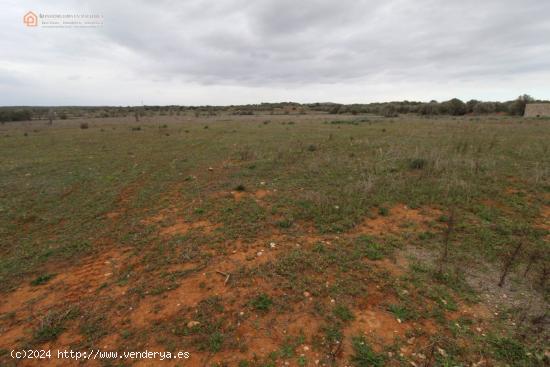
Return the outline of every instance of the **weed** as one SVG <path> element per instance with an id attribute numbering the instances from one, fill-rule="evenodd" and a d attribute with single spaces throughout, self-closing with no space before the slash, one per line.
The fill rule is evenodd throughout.
<path id="1" fill-rule="evenodd" d="M 373 241 L 372 238 L 363 235 L 358 238 L 356 243 L 356 247 L 361 254 L 371 260 L 381 260 L 386 254 L 387 250 L 381 245 Z"/>
<path id="2" fill-rule="evenodd" d="M 388 310 L 393 313 L 396 317 L 398 319 L 402 321 L 404 321 L 411 320 L 416 318 L 416 313 L 407 307 L 405 306 L 392 304 L 388 306 Z"/>
<path id="3" fill-rule="evenodd" d="M 353 314 L 346 305 L 338 305 L 334 308 L 333 313 L 336 317 L 345 322 L 354 320 L 355 318 Z"/>
<path id="4" fill-rule="evenodd" d="M 56 275 L 52 274 L 43 274 L 32 280 L 30 284 L 34 286 L 36 286 L 41 285 L 46 283 L 50 280 Z"/>
<path id="5" fill-rule="evenodd" d="M 383 355 L 378 354 L 374 352 L 372 348 L 365 339 L 361 336 L 357 337 L 352 337 L 352 345 L 354 353 L 351 357 L 351 361 L 355 367 L 381 367 L 384 365 L 385 359 Z"/>
<path id="6" fill-rule="evenodd" d="M 293 223 L 292 220 L 288 219 L 284 219 L 279 221 L 278 220 L 277 225 L 281 228 L 289 228 L 291 227 Z"/>
<path id="7" fill-rule="evenodd" d="M 427 160 L 426 160 L 422 158 L 418 158 L 411 160 L 409 163 L 409 168 L 412 169 L 417 170 L 421 170 L 425 168 L 427 164 Z"/>
<path id="8" fill-rule="evenodd" d="M 502 338 L 494 337 L 490 339 L 490 345 L 492 346 L 493 352 L 496 358 L 500 360 L 508 363 L 514 366 L 532 366 L 532 361 L 524 347 L 519 343 L 512 339 L 504 337 Z"/>
<path id="9" fill-rule="evenodd" d="M 215 332 L 209 337 L 208 342 L 208 350 L 211 352 L 215 353 L 221 350 L 225 338 L 223 334 L 219 332 Z"/>
<path id="10" fill-rule="evenodd" d="M 71 307 L 62 311 L 49 311 L 43 318 L 40 323 L 39 327 L 34 330 L 33 335 L 33 341 L 38 344 L 54 340 L 65 330 L 65 322 L 74 318 L 78 315 L 79 311 L 77 308 Z"/>
<path id="11" fill-rule="evenodd" d="M 267 295 L 267 294 L 263 293 L 253 299 L 250 303 L 250 304 L 255 310 L 265 312 L 269 311 L 273 303 L 272 299 Z"/>
<path id="12" fill-rule="evenodd" d="M 379 215 L 384 216 L 389 216 L 390 212 L 390 211 L 387 207 L 383 207 L 383 206 L 379 208 L 378 213 Z"/>

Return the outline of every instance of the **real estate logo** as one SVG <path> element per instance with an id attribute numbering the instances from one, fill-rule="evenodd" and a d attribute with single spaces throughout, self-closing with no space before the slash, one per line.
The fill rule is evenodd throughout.
<path id="1" fill-rule="evenodd" d="M 103 15 L 100 13 L 85 13 L 69 11 L 58 13 L 47 13 L 29 11 L 23 15 L 23 22 L 26 27 L 51 28 L 59 29 L 62 28 L 68 29 L 83 28 L 97 28 L 103 26 Z"/>
<path id="2" fill-rule="evenodd" d="M 28 27 L 36 27 L 38 24 L 38 17 L 34 12 L 30 11 L 28 11 L 23 17 L 23 23 Z"/>

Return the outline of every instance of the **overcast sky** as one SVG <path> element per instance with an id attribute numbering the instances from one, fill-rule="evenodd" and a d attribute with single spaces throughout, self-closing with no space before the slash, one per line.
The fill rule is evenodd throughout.
<path id="1" fill-rule="evenodd" d="M 359 103 L 398 100 L 442 100 L 458 97 L 462 99 L 507 100 L 525 92 L 541 99 L 550 99 L 550 0 L 332 0 L 179 0 L 79 1 L 57 0 L 40 1 L 2 0 L 0 4 L 0 105 L 41 105 L 236 104 L 283 101 Z M 38 13 L 91 13 L 103 15 L 104 26 L 90 29 L 27 27 L 23 24 L 23 15 L 30 10 Z"/>

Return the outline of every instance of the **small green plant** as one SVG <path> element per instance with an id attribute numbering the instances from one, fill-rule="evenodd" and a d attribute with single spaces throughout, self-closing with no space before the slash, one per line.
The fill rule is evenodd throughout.
<path id="1" fill-rule="evenodd" d="M 388 208 L 383 206 L 379 208 L 378 213 L 379 215 L 384 216 L 389 216 L 390 212 Z"/>
<path id="2" fill-rule="evenodd" d="M 394 314 L 398 319 L 403 321 L 410 320 L 415 318 L 415 313 L 411 310 L 405 306 L 397 305 L 392 304 L 388 306 L 388 310 Z"/>
<path id="3" fill-rule="evenodd" d="M 357 367 L 381 367 L 384 365 L 385 357 L 376 353 L 375 353 L 364 337 L 360 336 L 352 338 L 352 345 L 354 352 L 351 358 L 353 365 Z"/>
<path id="4" fill-rule="evenodd" d="M 334 308 L 333 313 L 336 317 L 345 322 L 347 321 L 351 321 L 355 319 L 354 315 L 348 307 L 344 305 L 338 305 Z"/>
<path id="5" fill-rule="evenodd" d="M 290 228 L 292 225 L 292 220 L 288 219 L 285 219 L 278 221 L 277 224 L 280 228 Z"/>
<path id="6" fill-rule="evenodd" d="M 56 275 L 52 274 L 43 274 L 32 280 L 30 284 L 34 286 L 36 286 L 41 285 L 46 283 L 50 280 Z"/>
<path id="7" fill-rule="evenodd" d="M 39 326 L 34 330 L 33 337 L 34 342 L 38 343 L 42 343 L 54 340 L 66 329 L 65 322 L 76 317 L 78 314 L 78 308 L 70 308 L 63 311 L 49 311 L 44 317 L 41 321 Z"/>
<path id="8" fill-rule="evenodd" d="M 411 160 L 409 164 L 409 168 L 412 169 L 417 170 L 421 170 L 425 168 L 427 164 L 427 161 L 424 159 L 420 158 L 416 158 L 416 159 Z"/>
<path id="9" fill-rule="evenodd" d="M 244 185 L 242 184 L 240 184 L 236 186 L 235 189 L 237 191 L 242 192 L 246 191 L 246 189 Z"/>
<path id="10" fill-rule="evenodd" d="M 272 299 L 266 294 L 262 293 L 252 300 L 250 303 L 253 308 L 258 311 L 262 311 L 264 312 L 268 311 L 271 307 L 273 303 Z"/>
<path id="11" fill-rule="evenodd" d="M 208 339 L 208 350 L 214 353 L 219 352 L 222 348 L 225 339 L 223 334 L 219 332 L 214 332 Z"/>
<path id="12" fill-rule="evenodd" d="M 370 237 L 366 236 L 360 236 L 357 241 L 357 248 L 363 256 L 366 256 L 370 260 L 374 261 L 383 259 L 386 254 L 386 250 L 383 246 L 379 244 L 374 242 Z"/>
<path id="13" fill-rule="evenodd" d="M 490 341 L 495 357 L 500 360 L 508 363 L 512 366 L 530 366 L 529 360 L 530 358 L 525 349 L 521 344 L 512 339 L 504 337 L 505 338 L 492 338 Z"/>

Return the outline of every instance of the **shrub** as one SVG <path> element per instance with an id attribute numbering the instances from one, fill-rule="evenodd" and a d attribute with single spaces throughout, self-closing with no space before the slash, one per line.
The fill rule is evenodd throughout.
<path id="1" fill-rule="evenodd" d="M 88 123 L 83 122 L 83 123 L 80 124 L 80 128 L 83 129 L 88 129 L 89 127 Z"/>
<path id="2" fill-rule="evenodd" d="M 411 160 L 409 164 L 409 168 L 412 169 L 420 170 L 426 167 L 427 163 L 428 162 L 424 159 L 420 158 L 416 158 L 416 159 Z"/>

